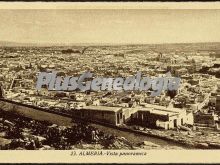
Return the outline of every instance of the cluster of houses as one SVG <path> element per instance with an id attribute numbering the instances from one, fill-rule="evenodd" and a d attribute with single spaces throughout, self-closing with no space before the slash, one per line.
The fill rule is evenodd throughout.
<path id="1" fill-rule="evenodd" d="M 193 126 L 194 122 L 193 113 L 187 111 L 183 109 L 175 108 L 171 108 L 160 106 L 153 105 L 149 104 L 145 104 L 144 106 L 140 106 L 132 108 L 133 107 L 112 107 L 96 105 L 90 105 L 88 106 L 84 105 L 81 107 L 71 108 L 64 113 L 71 115 L 74 119 L 80 119 L 86 121 L 90 121 L 102 124 L 106 124 L 115 126 L 128 125 L 139 125 L 145 127 L 153 128 L 172 129 L 179 127 L 184 125 Z M 14 110 L 18 108 L 26 107 L 30 109 L 31 107 L 34 110 L 38 109 L 39 110 L 43 109 L 47 111 L 54 111 L 51 109 L 46 109 L 22 103 L 18 103 L 14 101 L 2 99 L 1 97 L 0 102 L 4 104 L 11 104 L 8 107 Z M 63 106 L 61 106 L 57 112 L 63 112 L 62 110 Z"/>
<path id="2" fill-rule="evenodd" d="M 217 121 L 220 110 L 220 97 L 219 92 L 211 92 L 219 79 L 212 75 L 204 73 L 200 73 L 201 68 L 213 67 L 219 63 L 219 58 L 208 55 L 212 52 L 196 51 L 184 51 L 177 47 L 179 51 L 171 50 L 164 51 L 164 46 L 160 52 L 160 47 L 140 46 L 136 46 L 103 46 L 89 47 L 83 54 L 79 52 L 62 52 L 63 47 L 40 48 L 2 48 L 0 54 L 2 61 L 0 61 L 0 82 L 5 91 L 4 92 L 8 99 L 28 105 L 35 106 L 54 111 L 64 111 L 70 113 L 76 117 L 114 125 L 118 125 L 129 124 L 170 129 L 183 125 L 193 125 L 193 123 L 197 123 L 213 125 Z M 113 77 L 117 76 L 128 77 L 134 75 L 139 71 L 145 76 L 160 76 L 170 71 L 173 76 L 177 76 L 181 78 L 181 85 L 179 89 L 176 93 L 163 93 L 156 97 L 152 97 L 146 92 L 140 93 L 136 93 L 130 98 L 122 96 L 118 94 L 99 92 L 95 95 L 87 93 L 83 95 L 78 91 L 74 94 L 66 92 L 60 93 L 46 90 L 36 91 L 36 76 L 38 72 L 50 72 L 58 69 L 60 76 L 72 75 L 76 77 L 89 70 L 97 77 Z M 126 96 L 129 96 L 124 92 Z"/>
<path id="3" fill-rule="evenodd" d="M 85 106 L 79 109 L 72 110 L 73 116 L 83 119 L 97 122 L 102 123 L 107 123 L 113 125 L 118 126 L 126 124 L 133 125 L 138 125 L 146 127 L 156 128 L 169 129 L 173 129 L 183 125 L 191 125 L 191 127 L 194 123 L 193 113 L 187 111 L 183 109 L 175 108 L 167 108 L 162 106 L 158 106 L 149 104 L 147 104 L 143 107 L 125 108 L 121 107 L 117 107 L 95 106 Z"/>

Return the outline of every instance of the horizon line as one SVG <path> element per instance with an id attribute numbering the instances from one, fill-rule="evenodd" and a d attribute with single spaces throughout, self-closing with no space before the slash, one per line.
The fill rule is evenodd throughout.
<path id="1" fill-rule="evenodd" d="M 211 43 L 220 43 L 220 41 L 212 41 L 196 42 L 165 42 L 161 43 L 163 42 L 147 43 L 125 43 L 127 42 L 121 43 L 111 43 L 105 42 L 104 43 L 96 42 L 98 43 L 94 42 L 95 43 L 90 42 L 74 43 L 66 43 L 62 42 L 58 43 L 46 42 L 38 42 L 40 43 L 34 42 L 21 42 L 0 40 L 0 45 L 1 43 L 1 42 L 5 42 L 5 45 L 10 44 L 24 44 L 25 46 L 25 44 L 29 45 L 27 44 L 40 45 L 47 44 L 56 46 L 57 45 L 70 46 L 75 44 L 78 45 L 88 44 L 97 45 L 155 45 L 172 44 L 194 44 Z"/>

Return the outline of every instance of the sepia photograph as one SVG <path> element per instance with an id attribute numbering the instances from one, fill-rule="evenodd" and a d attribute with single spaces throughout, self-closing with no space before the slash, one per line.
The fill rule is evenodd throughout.
<path id="1" fill-rule="evenodd" d="M 88 156 L 93 160 L 97 156 L 130 156 L 130 160 L 136 156 L 146 156 L 151 150 L 156 153 L 161 151 L 169 153 L 177 151 L 188 152 L 213 151 L 219 154 L 220 144 L 220 3 L 212 3 L 208 6 L 191 5 L 190 7 L 176 3 L 165 3 L 164 7 L 160 6 L 162 2 L 154 4 L 141 3 L 128 7 L 127 3 L 110 6 L 115 3 L 98 3 L 94 5 L 90 3 L 37 3 L 37 5 L 22 2 L 17 5 L 10 3 L 1 3 L 0 8 L 0 130 L 0 149 L 1 153 L 11 150 L 16 153 L 33 153 L 28 150 L 38 150 L 41 154 L 58 151 L 68 153 L 69 157 L 84 156 L 81 160 Z"/>

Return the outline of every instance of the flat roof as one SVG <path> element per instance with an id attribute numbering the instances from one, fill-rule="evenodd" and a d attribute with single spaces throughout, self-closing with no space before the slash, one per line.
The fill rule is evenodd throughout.
<path id="1" fill-rule="evenodd" d="M 168 116 L 178 115 L 178 113 L 174 112 L 163 111 L 155 109 L 151 110 L 151 113 L 155 114 L 164 115 L 170 115 Z"/>
<path id="2" fill-rule="evenodd" d="M 148 108 L 143 108 L 139 110 L 142 111 L 148 111 L 152 114 L 163 115 L 164 116 L 168 116 L 166 115 L 171 116 L 178 115 L 179 113 L 178 112 L 166 111 L 160 109 Z"/>
<path id="3" fill-rule="evenodd" d="M 90 105 L 92 106 L 85 106 L 80 109 L 84 109 L 93 110 L 101 111 L 105 111 L 116 112 L 122 109 L 122 107 L 116 107 L 102 106 L 96 106 Z"/>
<path id="4" fill-rule="evenodd" d="M 172 114 L 181 113 L 183 110 L 179 108 L 166 107 L 157 105 L 147 104 L 148 105 L 144 105 L 146 106 L 140 110 L 147 111 L 155 111 L 159 113 L 160 110 L 162 115 L 162 113 L 164 113 L 169 114 L 167 113 Z"/>

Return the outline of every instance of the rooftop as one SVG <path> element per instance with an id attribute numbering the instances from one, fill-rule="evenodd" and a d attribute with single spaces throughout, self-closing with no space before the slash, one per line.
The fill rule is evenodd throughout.
<path id="1" fill-rule="evenodd" d="M 177 114 L 182 112 L 183 110 L 179 108 L 166 107 L 157 105 L 148 104 L 144 106 L 146 107 L 141 110 L 147 110 L 145 111 L 149 110 L 147 111 L 151 110 L 152 112 L 152 109 L 154 113 L 155 112 L 163 114 L 172 114 L 176 113 Z M 162 112 L 159 112 L 160 111 Z"/>

